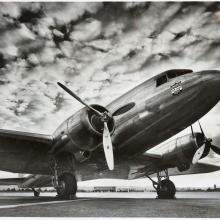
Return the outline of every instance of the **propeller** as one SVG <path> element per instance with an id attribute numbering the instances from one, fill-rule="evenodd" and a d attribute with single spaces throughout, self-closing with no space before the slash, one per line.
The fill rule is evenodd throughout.
<path id="1" fill-rule="evenodd" d="M 114 160 L 113 149 L 112 144 L 111 137 L 108 126 L 108 122 L 113 116 L 117 116 L 126 112 L 133 108 L 135 104 L 134 103 L 130 103 L 126 105 L 121 107 L 112 114 L 114 115 L 111 115 L 108 111 L 102 112 L 101 112 L 97 110 L 91 106 L 86 104 L 84 101 L 68 88 L 66 86 L 59 82 L 56 83 L 69 94 L 77 100 L 82 104 L 99 116 L 101 120 L 103 123 L 103 146 L 105 157 L 109 170 L 113 170 L 114 168 Z"/>
<path id="2" fill-rule="evenodd" d="M 198 161 L 202 156 L 204 152 L 205 148 L 205 144 L 204 144 L 199 148 L 197 149 L 194 155 L 192 160 L 192 164 L 196 164 Z"/>
<path id="3" fill-rule="evenodd" d="M 74 93 L 72 91 L 62 84 L 58 82 L 57 83 L 58 85 L 68 93 L 82 104 L 86 106 L 88 108 L 95 112 L 97 115 L 102 116 L 102 113 L 101 113 L 95 109 L 91 106 L 87 105 L 83 100 Z"/>
<path id="4" fill-rule="evenodd" d="M 203 135 L 203 143 L 201 147 L 198 147 L 198 148 L 193 157 L 192 162 L 194 164 L 198 163 L 199 158 L 200 160 L 205 152 L 209 152 L 211 148 L 216 154 L 220 155 L 220 148 L 216 146 L 211 144 L 212 143 L 212 139 L 211 138 L 207 138 L 207 136 L 205 134 L 199 121 L 198 122 L 202 135 Z M 192 134 L 194 138 L 195 136 L 191 125 Z"/>
<path id="5" fill-rule="evenodd" d="M 107 124 L 107 122 L 104 122 L 103 139 L 103 145 L 106 161 L 108 165 L 109 169 L 109 170 L 113 170 L 114 168 L 114 161 L 113 150 L 111 138 Z"/>

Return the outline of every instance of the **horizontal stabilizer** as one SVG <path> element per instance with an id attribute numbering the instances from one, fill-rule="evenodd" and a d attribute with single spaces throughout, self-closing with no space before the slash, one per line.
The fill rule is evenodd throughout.
<path id="1" fill-rule="evenodd" d="M 8 186 L 13 185 L 18 185 L 18 187 L 23 188 L 27 188 L 44 187 L 52 187 L 53 185 L 52 186 L 51 176 L 49 175 L 29 175 L 29 176 L 22 178 L 8 178 L 0 179 L 0 185 Z"/>
<path id="2" fill-rule="evenodd" d="M 52 181 L 52 177 L 49 175 L 30 175 L 24 179 L 26 180 L 22 182 L 23 183 L 18 186 L 21 188 L 28 188 L 45 187 L 51 187 L 53 186 Z"/>
<path id="3" fill-rule="evenodd" d="M 25 178 L 3 178 L 5 179 L 0 179 L 0 185 L 6 185 L 4 186 L 14 185 L 18 185 L 22 184 L 25 180 Z"/>

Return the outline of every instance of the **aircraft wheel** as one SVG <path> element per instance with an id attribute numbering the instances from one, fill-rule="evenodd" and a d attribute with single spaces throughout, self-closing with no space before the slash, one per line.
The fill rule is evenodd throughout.
<path id="1" fill-rule="evenodd" d="M 70 173 L 65 173 L 61 175 L 58 180 L 59 186 L 57 189 L 58 197 L 61 199 L 73 199 L 75 196 L 77 189 L 77 183 L 76 179 L 74 175 Z"/>
<path id="2" fill-rule="evenodd" d="M 176 190 L 175 186 L 173 182 L 167 179 L 163 180 L 162 180 L 160 184 L 157 186 L 157 190 L 158 198 L 161 199 L 173 199 L 175 195 L 176 191 Z"/>

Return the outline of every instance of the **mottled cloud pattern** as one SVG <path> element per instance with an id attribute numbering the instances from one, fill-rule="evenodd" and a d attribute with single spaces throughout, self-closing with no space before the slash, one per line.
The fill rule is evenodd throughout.
<path id="1" fill-rule="evenodd" d="M 82 106 L 65 93 L 56 85 L 57 81 L 63 82 L 89 103 L 107 104 L 114 99 L 151 76 L 171 68 L 191 68 L 196 71 L 206 69 L 220 69 L 220 3 L 207 2 L 187 3 L 175 2 L 107 3 L 96 2 L 82 3 L 17 3 L 1 2 L 0 7 L 0 121 L 1 128 L 44 133 L 52 133 L 59 124 Z M 219 122 L 220 105 L 218 105 L 201 121 L 209 135 L 216 136 L 219 132 Z"/>

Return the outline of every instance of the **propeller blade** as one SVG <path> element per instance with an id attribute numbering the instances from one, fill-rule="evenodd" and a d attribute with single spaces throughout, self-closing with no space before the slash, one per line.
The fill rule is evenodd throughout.
<path id="1" fill-rule="evenodd" d="M 107 124 L 107 122 L 104 122 L 103 140 L 103 147 L 105 155 L 106 160 L 109 170 L 113 170 L 114 168 L 114 161 L 113 150 L 111 138 Z"/>
<path id="2" fill-rule="evenodd" d="M 220 155 L 220 148 L 216 146 L 212 145 L 211 144 L 211 148 L 216 154 Z"/>
<path id="3" fill-rule="evenodd" d="M 135 105 L 135 104 L 136 103 L 133 102 L 129 103 L 123 106 L 118 109 L 111 115 L 116 116 L 123 114 L 132 109 Z"/>
<path id="4" fill-rule="evenodd" d="M 195 136 L 192 125 L 190 126 L 191 128 L 191 132 L 193 137 L 195 137 Z"/>
<path id="5" fill-rule="evenodd" d="M 202 156 L 204 152 L 205 148 L 205 144 L 204 144 L 199 148 L 198 148 L 194 155 L 192 160 L 192 164 L 196 164 L 198 161 Z"/>
<path id="6" fill-rule="evenodd" d="M 79 97 L 68 88 L 61 83 L 59 82 L 57 82 L 58 85 L 69 94 L 77 100 L 82 104 L 93 111 L 100 116 L 102 116 L 102 113 L 101 113 L 92 107 L 88 105 Z"/>
<path id="7" fill-rule="evenodd" d="M 199 121 L 198 122 L 201 132 L 204 136 L 206 138 L 205 134 Z"/>

